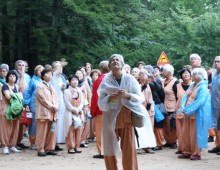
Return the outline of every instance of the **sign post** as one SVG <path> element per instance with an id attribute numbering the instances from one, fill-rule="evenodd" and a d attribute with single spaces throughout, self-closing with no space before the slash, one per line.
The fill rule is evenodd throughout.
<path id="1" fill-rule="evenodd" d="M 170 62 L 168 58 L 164 52 L 162 52 L 157 62 L 157 65 L 160 67 L 164 66 L 166 64 L 170 64 Z"/>

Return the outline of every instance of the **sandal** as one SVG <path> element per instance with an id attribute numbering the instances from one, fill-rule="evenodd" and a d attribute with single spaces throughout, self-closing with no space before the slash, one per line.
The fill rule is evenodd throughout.
<path id="1" fill-rule="evenodd" d="M 179 155 L 178 156 L 179 159 L 183 159 L 190 158 L 190 154 L 183 153 Z"/>
<path id="2" fill-rule="evenodd" d="M 74 149 L 75 153 L 81 153 L 82 151 L 80 149 L 76 148 Z"/>
<path id="3" fill-rule="evenodd" d="M 70 154 L 75 154 L 76 153 L 74 149 L 69 149 L 68 152 Z"/>
<path id="4" fill-rule="evenodd" d="M 191 155 L 190 160 L 201 160 L 201 156 L 197 155 Z"/>

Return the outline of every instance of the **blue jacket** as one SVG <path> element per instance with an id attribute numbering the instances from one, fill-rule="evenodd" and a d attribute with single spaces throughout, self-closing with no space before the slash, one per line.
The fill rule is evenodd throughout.
<path id="1" fill-rule="evenodd" d="M 212 97 L 211 99 L 212 107 L 218 109 L 220 109 L 219 93 L 220 91 L 219 86 L 220 88 L 220 76 L 217 75 L 217 70 L 214 70 L 213 74 L 212 85 L 212 89 L 211 93 Z"/>
<path id="2" fill-rule="evenodd" d="M 179 110 L 178 109 L 178 113 L 181 113 L 183 111 L 188 115 L 190 115 L 194 113 L 196 114 L 196 122 L 197 136 L 197 140 L 198 148 L 208 148 L 208 140 L 207 135 L 208 137 L 208 131 L 210 127 L 211 115 L 211 98 L 210 93 L 207 87 L 208 86 L 208 82 L 206 80 L 202 80 L 198 85 L 198 89 L 196 99 L 190 104 L 186 106 L 185 105 L 188 99 L 188 98 L 187 94 L 184 95 L 181 102 L 181 106 Z M 190 90 L 194 85 L 194 81 L 190 86 L 188 90 Z"/>
<path id="3" fill-rule="evenodd" d="M 34 112 L 35 114 L 36 103 L 35 105 L 36 95 L 35 96 L 37 87 L 42 81 L 40 78 L 35 75 L 34 75 L 28 85 L 24 93 L 23 98 L 24 98 L 23 100 L 23 104 L 25 105 L 29 105 L 31 112 Z"/>

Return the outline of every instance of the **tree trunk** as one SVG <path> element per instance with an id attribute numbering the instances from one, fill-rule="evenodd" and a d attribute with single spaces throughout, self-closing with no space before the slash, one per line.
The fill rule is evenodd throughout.
<path id="1" fill-rule="evenodd" d="M 2 29 L 2 62 L 4 63 L 8 63 L 6 64 L 11 65 L 10 60 L 11 62 L 10 57 L 10 41 L 9 37 L 8 22 L 5 22 L 9 19 L 8 18 L 7 1 L 3 1 L 2 4 L 3 2 L 2 11 L 3 20 Z"/>
<path id="2" fill-rule="evenodd" d="M 53 0 L 52 19 L 52 26 L 54 30 L 54 31 L 51 38 L 50 47 L 50 56 L 53 61 L 58 59 L 60 52 L 60 40 L 61 26 L 60 19 L 62 8 L 63 0 Z"/>

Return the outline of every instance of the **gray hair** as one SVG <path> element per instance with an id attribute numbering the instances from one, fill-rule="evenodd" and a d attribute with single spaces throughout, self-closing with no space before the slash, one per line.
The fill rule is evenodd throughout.
<path id="1" fill-rule="evenodd" d="M 134 71 L 137 70 L 135 71 L 140 72 L 140 68 L 139 70 L 137 67 L 135 67 L 130 71 Z"/>
<path id="2" fill-rule="evenodd" d="M 216 59 L 220 58 L 220 56 L 216 56 L 215 59 Z"/>
<path id="3" fill-rule="evenodd" d="M 26 63 L 22 60 L 17 60 L 15 63 L 15 69 L 17 67 L 19 63 Z"/>
<path id="4" fill-rule="evenodd" d="M 4 63 L 0 65 L 0 69 L 7 69 L 5 70 L 9 71 L 9 67 L 8 64 L 6 64 Z"/>
<path id="5" fill-rule="evenodd" d="M 196 68 L 192 70 L 191 74 L 193 75 L 200 80 L 202 80 L 206 79 L 207 81 L 208 78 L 206 70 L 203 68 Z"/>
<path id="6" fill-rule="evenodd" d="M 62 66 L 62 65 L 60 61 L 53 61 L 52 63 L 52 67 L 53 69 L 57 67 L 58 65 L 61 66 Z"/>
<path id="7" fill-rule="evenodd" d="M 100 70 L 102 70 L 102 72 L 107 73 L 109 70 L 109 61 L 105 60 L 101 61 L 99 64 Z"/>
<path id="8" fill-rule="evenodd" d="M 192 58 L 197 58 L 200 62 L 201 64 L 201 61 L 202 63 L 201 58 L 198 54 L 194 53 L 190 55 L 190 62 Z"/>
<path id="9" fill-rule="evenodd" d="M 124 68 L 127 67 L 131 70 L 131 69 L 130 65 L 126 64 L 124 64 Z"/>
<path id="10" fill-rule="evenodd" d="M 168 72 L 172 75 L 174 74 L 174 67 L 173 66 L 169 64 L 165 64 L 163 67 L 163 71 L 167 71 Z"/>
<path id="11" fill-rule="evenodd" d="M 142 69 L 139 71 L 139 75 L 142 73 L 146 75 L 148 75 L 148 70 L 144 69 Z"/>
<path id="12" fill-rule="evenodd" d="M 153 66 L 149 65 L 145 65 L 143 68 L 149 72 L 153 74 L 154 73 L 154 69 Z"/>
<path id="13" fill-rule="evenodd" d="M 46 69 L 52 69 L 52 66 L 49 64 L 47 64 L 43 67 Z"/>
<path id="14" fill-rule="evenodd" d="M 120 54 L 114 54 L 110 57 L 109 61 L 109 65 L 113 59 L 113 58 L 118 57 L 120 59 L 122 66 L 123 69 L 125 63 L 124 62 L 124 57 Z"/>

